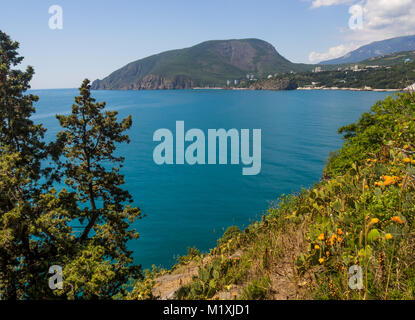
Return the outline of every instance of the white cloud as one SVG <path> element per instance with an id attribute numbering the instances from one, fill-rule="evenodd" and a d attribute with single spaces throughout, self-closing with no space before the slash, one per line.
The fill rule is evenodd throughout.
<path id="1" fill-rule="evenodd" d="M 353 0 L 313 0 L 312 4 L 312 8 L 317 8 L 325 6 L 330 6 L 342 4 L 349 4 L 353 2 Z"/>
<path id="2" fill-rule="evenodd" d="M 343 56 L 349 52 L 354 50 L 358 48 L 360 46 L 356 44 L 351 44 L 345 45 L 343 44 L 330 48 L 328 52 L 324 53 L 312 52 L 309 55 L 309 59 L 311 63 L 317 63 L 323 61 L 329 60 Z"/>
<path id="3" fill-rule="evenodd" d="M 415 0 L 363 0 L 359 1 L 352 1 L 353 4 L 362 6 L 364 14 L 363 19 L 363 29 L 349 30 L 342 34 L 343 44 L 330 48 L 328 52 L 324 53 L 311 52 L 309 58 L 311 62 L 321 61 L 334 58 L 340 57 L 345 54 L 344 50 L 351 48 L 356 49 L 357 45 L 361 46 L 372 42 L 394 37 L 415 34 Z M 346 0 L 313 0 L 312 4 L 312 8 L 350 3 Z M 349 21 L 345 21 L 346 27 Z"/>

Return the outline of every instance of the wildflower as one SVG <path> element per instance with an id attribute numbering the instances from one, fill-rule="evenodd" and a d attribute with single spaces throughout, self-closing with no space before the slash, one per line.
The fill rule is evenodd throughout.
<path id="1" fill-rule="evenodd" d="M 338 236 L 334 235 L 330 238 L 329 244 L 332 246 L 333 246 L 337 237 Z"/>
<path id="2" fill-rule="evenodd" d="M 317 250 L 321 249 L 320 248 L 320 246 L 319 245 L 315 245 L 314 249 Z"/>
<path id="3" fill-rule="evenodd" d="M 396 184 L 400 179 L 399 177 L 395 176 L 384 176 L 384 185 L 387 186 L 392 184 Z"/>
<path id="4" fill-rule="evenodd" d="M 409 145 L 406 145 L 402 148 L 406 150 L 409 149 Z"/>
<path id="5" fill-rule="evenodd" d="M 337 232 L 338 235 L 343 235 L 343 231 L 340 229 L 338 229 Z"/>
<path id="6" fill-rule="evenodd" d="M 398 216 L 395 216 L 391 218 L 392 221 L 398 223 L 398 224 L 402 224 L 404 223 L 402 219 Z"/>
<path id="7" fill-rule="evenodd" d="M 328 251 L 326 251 L 326 256 L 329 257 L 330 256 L 330 252 Z"/>
<path id="8" fill-rule="evenodd" d="M 325 237 L 324 233 L 323 233 L 319 235 L 318 240 L 319 240 L 323 241 L 325 238 Z"/>
<path id="9" fill-rule="evenodd" d="M 324 258 L 320 258 L 319 261 L 320 264 L 322 264 L 326 261 L 325 260 Z"/>
<path id="10" fill-rule="evenodd" d="M 412 160 L 409 158 L 404 158 L 403 161 L 405 163 L 411 163 Z"/>
<path id="11" fill-rule="evenodd" d="M 374 224 L 379 223 L 379 219 L 378 218 L 374 218 L 371 220 L 371 224 Z"/>
<path id="12" fill-rule="evenodd" d="M 388 240 L 394 239 L 393 238 L 393 236 L 389 233 L 388 233 L 385 235 L 385 239 Z"/>

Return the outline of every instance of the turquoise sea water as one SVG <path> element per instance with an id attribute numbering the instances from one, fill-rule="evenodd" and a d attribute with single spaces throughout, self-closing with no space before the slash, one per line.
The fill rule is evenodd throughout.
<path id="1" fill-rule="evenodd" d="M 307 187 L 319 180 L 329 152 L 340 148 L 343 140 L 337 133 L 337 128 L 355 121 L 377 101 L 386 97 L 389 93 L 338 91 L 254 91 L 185 90 L 181 91 L 94 91 L 93 96 L 99 101 L 106 101 L 108 108 L 118 110 L 120 117 L 133 115 L 133 127 L 129 132 L 131 144 L 119 146 L 119 152 L 127 159 L 122 172 L 126 178 L 126 187 L 133 196 L 135 202 L 147 216 L 134 225 L 140 234 L 140 239 L 130 243 L 136 263 L 149 267 L 153 264 L 169 268 L 175 261 L 175 257 L 186 253 L 187 247 L 195 246 L 202 250 L 212 248 L 227 226 L 231 225 L 246 226 L 253 220 L 259 219 L 273 201 L 283 194 L 299 191 L 303 187 Z M 184 121 L 185 129 L 198 128 L 206 132 L 210 129 L 262 129 L 262 172 L 256 176 L 242 176 L 242 166 L 220 165 L 192 166 L 188 165 L 158 166 L 153 161 L 153 150 L 157 143 L 153 141 L 153 132 L 162 127 L 175 131 L 175 123 L 180 120 Z M 55 114 L 69 113 L 75 96 L 79 93 L 74 89 L 56 90 L 31 90 L 41 98 L 36 104 L 37 112 L 33 117 L 36 122 L 41 123 L 48 129 L 47 139 L 52 139 L 59 130 Z"/>

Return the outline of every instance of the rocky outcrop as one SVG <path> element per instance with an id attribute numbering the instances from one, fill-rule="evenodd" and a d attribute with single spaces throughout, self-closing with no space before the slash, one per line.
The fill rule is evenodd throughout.
<path id="1" fill-rule="evenodd" d="M 291 79 L 286 78 L 282 79 L 270 79 L 266 80 L 258 81 L 250 85 L 249 89 L 254 90 L 294 90 L 298 88 L 298 84 L 293 80 Z"/>
<path id="2" fill-rule="evenodd" d="M 192 80 L 186 76 L 164 77 L 156 75 L 149 74 L 136 83 L 132 83 L 126 86 L 116 87 L 116 89 L 121 90 L 162 90 L 185 89 L 189 89 L 195 87 L 197 84 Z M 93 90 L 110 90 L 115 88 L 111 85 L 108 85 L 102 81 L 97 80 L 93 82 L 92 87 Z"/>

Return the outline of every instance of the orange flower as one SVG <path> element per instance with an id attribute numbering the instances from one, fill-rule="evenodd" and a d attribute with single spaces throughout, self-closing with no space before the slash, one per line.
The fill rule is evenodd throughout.
<path id="1" fill-rule="evenodd" d="M 402 224 L 404 223 L 402 219 L 398 216 L 395 216 L 391 218 L 392 221 L 398 223 L 398 224 Z"/>
<path id="2" fill-rule="evenodd" d="M 372 224 L 375 224 L 379 222 L 379 219 L 377 218 L 373 218 L 371 221 Z"/>
<path id="3" fill-rule="evenodd" d="M 388 240 L 394 239 L 393 238 L 393 236 L 389 233 L 385 235 L 385 239 Z"/>
<path id="4" fill-rule="evenodd" d="M 320 258 L 319 261 L 320 264 L 322 264 L 326 261 L 325 260 L 324 258 Z"/>
<path id="5" fill-rule="evenodd" d="M 323 241 L 325 238 L 325 237 L 324 233 L 323 233 L 319 235 L 318 240 L 319 240 Z"/>
<path id="6" fill-rule="evenodd" d="M 343 231 L 340 229 L 338 229 L 337 232 L 338 235 L 343 235 Z"/>

